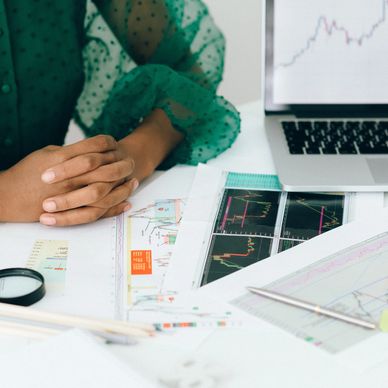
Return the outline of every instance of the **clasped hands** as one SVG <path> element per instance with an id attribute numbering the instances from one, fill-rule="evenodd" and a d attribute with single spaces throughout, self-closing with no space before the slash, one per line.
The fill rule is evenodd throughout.
<path id="1" fill-rule="evenodd" d="M 89 223 L 101 218 L 115 216 L 131 208 L 127 200 L 139 183 L 137 179 L 133 177 L 135 163 L 123 145 L 116 141 L 110 136 L 100 135 L 68 146 L 49 146 L 34 152 L 8 170 L 1 174 L 1 184 L 7 184 L 6 199 L 2 212 L 7 220 L 18 222 L 27 222 L 40 221 L 43 225 L 62 226 Z M 11 216 L 7 218 L 7 210 L 12 207 Z"/>

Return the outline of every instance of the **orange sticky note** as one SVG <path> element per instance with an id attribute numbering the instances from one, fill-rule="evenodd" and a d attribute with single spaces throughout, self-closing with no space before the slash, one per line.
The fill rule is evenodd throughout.
<path id="1" fill-rule="evenodd" d="M 131 253 L 131 274 L 134 275 L 148 275 L 152 274 L 152 251 L 150 250 L 132 250 Z"/>

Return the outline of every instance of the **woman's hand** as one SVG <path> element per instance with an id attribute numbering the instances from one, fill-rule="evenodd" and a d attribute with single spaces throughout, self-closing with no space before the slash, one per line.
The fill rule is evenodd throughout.
<path id="1" fill-rule="evenodd" d="M 0 221 L 23 222 L 30 222 L 39 220 L 46 225 L 56 225 L 60 226 L 80 224 L 91 222 L 100 218 L 118 215 L 129 208 L 128 198 L 138 185 L 138 180 L 130 179 L 134 169 L 134 162 L 123 147 L 110 136 L 100 135 L 69 146 L 62 147 L 54 146 L 48 146 L 31 154 L 11 168 L 0 175 Z"/>
<path id="2" fill-rule="evenodd" d="M 45 212 L 40 216 L 40 220 L 43 224 L 60 226 L 87 223 L 103 217 L 115 216 L 130 208 L 130 204 L 126 201 L 142 180 L 152 174 L 155 169 L 166 157 L 183 139 L 183 135 L 174 129 L 166 114 L 161 109 L 156 109 L 149 115 L 134 132 L 118 142 L 108 136 L 103 138 L 109 139 L 112 146 L 108 152 L 100 153 L 93 153 L 85 147 L 84 152 L 75 157 L 64 161 L 46 170 L 42 176 L 42 180 L 49 186 L 69 181 L 72 185 L 67 192 L 45 198 L 43 205 Z"/>
<path id="3" fill-rule="evenodd" d="M 104 153 L 90 152 L 86 146 L 83 153 L 51 167 L 42 173 L 41 179 L 49 186 L 61 185 L 65 182 L 72 182 L 68 192 L 58 194 L 44 199 L 42 206 L 45 212 L 40 217 L 40 222 L 46 225 L 62 226 L 89 223 L 101 218 L 115 216 L 131 208 L 127 200 L 139 184 L 137 179 L 132 177 L 135 167 L 135 163 L 126 148 L 109 136 L 102 137 L 111 144 L 110 150 Z"/>
<path id="4" fill-rule="evenodd" d="M 137 187 L 140 181 L 151 174 L 164 159 L 183 139 L 183 135 L 175 130 L 163 111 L 155 109 L 134 132 L 117 143 L 111 136 L 100 135 L 65 147 L 50 146 L 31 154 L 10 169 L 0 174 L 0 221 L 19 222 L 30 222 L 39 220 L 43 224 L 53 226 L 64 226 L 88 223 L 104 217 L 115 216 L 131 208 L 127 199 Z"/>

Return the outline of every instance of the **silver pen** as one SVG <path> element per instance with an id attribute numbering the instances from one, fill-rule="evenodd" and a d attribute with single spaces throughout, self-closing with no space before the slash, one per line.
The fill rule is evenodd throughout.
<path id="1" fill-rule="evenodd" d="M 253 287 L 247 287 L 247 290 L 253 293 L 269 299 L 284 303 L 293 306 L 301 308 L 315 313 L 321 315 L 329 317 L 343 321 L 352 324 L 365 328 L 373 330 L 377 328 L 377 324 L 373 322 L 355 317 L 342 313 L 336 311 L 331 309 L 325 308 L 315 304 L 304 301 L 275 292 L 259 288 Z"/>

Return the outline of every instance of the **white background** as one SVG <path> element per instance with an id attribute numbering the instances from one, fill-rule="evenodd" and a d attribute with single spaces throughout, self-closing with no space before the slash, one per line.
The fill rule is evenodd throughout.
<path id="1" fill-rule="evenodd" d="M 212 14 L 217 24 L 223 31 L 226 37 L 227 43 L 226 66 L 224 76 L 224 80 L 219 90 L 220 94 L 224 95 L 228 100 L 237 105 L 259 99 L 261 91 L 260 77 L 261 73 L 261 67 L 260 63 L 261 53 L 261 20 L 262 0 L 203 0 L 209 7 Z"/>

